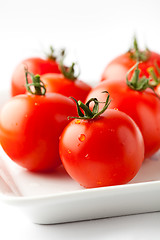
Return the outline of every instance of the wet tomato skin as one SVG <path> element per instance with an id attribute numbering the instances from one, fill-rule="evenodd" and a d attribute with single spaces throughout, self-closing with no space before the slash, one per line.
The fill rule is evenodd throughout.
<path id="1" fill-rule="evenodd" d="M 63 131 L 60 140 L 60 146 L 59 144 L 60 155 L 62 162 L 69 175 L 81 185 L 87 188 L 100 187 L 123 184 L 129 182 L 137 173 L 140 168 L 144 158 L 144 147 L 143 138 L 140 131 L 134 121 L 124 113 L 116 110 L 108 110 L 95 120 L 82 120 L 76 119 L 70 122 Z"/>
<path id="2" fill-rule="evenodd" d="M 59 94 L 53 93 L 48 93 L 44 96 L 35 95 L 27 94 L 19 95 L 12 98 L 5 104 L 1 111 L 0 120 L 0 137 L 1 145 L 4 150 L 9 157 L 15 162 L 21 166 L 31 171 L 39 172 L 40 171 L 51 171 L 58 167 L 61 163 L 58 150 L 59 142 L 59 137 L 61 133 L 64 128 L 69 122 L 68 118 L 67 120 L 68 115 L 76 115 L 76 110 L 75 105 L 72 100 L 66 97 Z"/>
<path id="3" fill-rule="evenodd" d="M 130 89 L 124 81 L 114 80 L 115 81 L 110 80 L 106 80 L 101 83 L 94 88 L 89 94 L 86 100 L 95 97 L 101 102 L 104 102 L 107 95 L 101 92 L 106 91 L 110 92 L 111 102 L 108 108 L 113 109 L 115 108 L 127 114 L 135 121 L 142 133 L 144 139 L 145 149 L 145 158 L 149 157 L 157 151 L 160 147 L 160 101 L 158 97 L 149 89 L 142 91 L 138 91 Z M 100 109 L 104 106 L 101 104 Z"/>

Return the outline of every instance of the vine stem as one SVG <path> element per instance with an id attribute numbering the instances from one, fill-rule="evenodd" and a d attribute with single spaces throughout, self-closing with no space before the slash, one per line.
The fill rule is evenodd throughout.
<path id="1" fill-rule="evenodd" d="M 70 117 L 68 118 L 83 119 L 94 119 L 101 115 L 104 111 L 105 112 L 108 107 L 110 103 L 111 102 L 109 93 L 107 91 L 103 91 L 102 93 L 106 93 L 108 94 L 105 103 L 104 101 L 104 106 L 100 112 L 99 109 L 99 103 L 102 103 L 98 101 L 97 98 L 92 98 L 85 104 L 80 101 L 80 100 L 78 101 L 72 97 L 71 98 L 76 102 L 78 114 L 80 116 L 76 117 Z M 89 105 L 92 101 L 94 104 L 92 112 L 89 107 Z"/>
<path id="2" fill-rule="evenodd" d="M 41 75 L 36 74 L 38 75 L 34 75 L 34 74 L 29 72 L 27 68 L 25 68 L 26 85 L 26 88 L 28 92 L 34 95 L 45 95 L 46 91 L 46 89 L 44 83 L 41 81 L 40 76 Z M 28 75 L 30 75 L 32 81 L 30 84 L 28 80 Z M 34 86 L 34 90 L 33 92 L 33 88 Z"/>

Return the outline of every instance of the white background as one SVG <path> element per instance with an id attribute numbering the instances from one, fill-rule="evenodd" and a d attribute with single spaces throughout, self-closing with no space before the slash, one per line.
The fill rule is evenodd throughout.
<path id="1" fill-rule="evenodd" d="M 160 4 L 158 0 L 136 0 L 132 1 L 128 0 L 77 0 L 47 0 L 43 1 L 37 0 L 20 1 L 1 0 L 0 3 L 0 89 L 9 88 L 12 71 L 18 63 L 25 58 L 32 56 L 43 56 L 44 52 L 52 45 L 57 48 L 65 47 L 74 60 L 78 61 L 81 68 L 81 79 L 93 84 L 98 82 L 104 68 L 109 61 L 116 56 L 128 50 L 132 40 L 133 35 L 136 34 L 141 47 L 147 46 L 152 50 L 160 52 L 160 35 L 159 31 L 160 21 Z M 160 233 L 159 222 L 160 224 L 160 213 L 145 214 L 125 217 L 112 218 L 101 220 L 46 226 L 40 226 L 32 224 L 21 212 L 17 212 L 14 208 L 6 206 L 0 203 L 0 238 L 4 240 L 15 239 L 29 240 L 36 239 L 42 240 L 55 239 L 121 239 L 126 240 L 135 239 L 143 239 L 147 240 L 154 239 L 159 239 Z"/>
<path id="2" fill-rule="evenodd" d="M 52 45 L 56 48 L 65 47 L 69 54 L 74 55 L 73 60 L 78 60 L 81 70 L 81 79 L 89 81 L 98 82 L 104 68 L 109 61 L 116 56 L 128 50 L 130 46 L 134 34 L 136 34 L 141 47 L 147 46 L 152 50 L 159 51 L 159 26 L 160 20 L 159 7 L 160 5 L 158 0 L 136 0 L 132 1 L 128 0 L 68 0 L 31 0 L 25 1 L 16 0 L 12 1 L 8 0 L 0 0 L 0 65 L 1 73 L 0 82 L 3 87 L 9 87 L 12 72 L 16 65 L 24 58 L 32 56 L 43 56 L 43 53 Z"/>

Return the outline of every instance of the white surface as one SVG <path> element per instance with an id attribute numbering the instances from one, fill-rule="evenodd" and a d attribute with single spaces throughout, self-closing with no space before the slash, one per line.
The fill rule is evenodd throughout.
<path id="1" fill-rule="evenodd" d="M 10 76 L 16 64 L 24 58 L 33 55 L 41 54 L 41 49 L 47 48 L 49 44 L 59 47 L 65 46 L 76 58 L 79 62 L 81 67 L 81 78 L 90 82 L 98 80 L 106 64 L 115 56 L 125 51 L 129 47 L 133 33 L 137 33 L 141 46 L 146 43 L 150 49 L 160 52 L 159 42 L 160 2 L 156 0 L 137 0 L 133 1 L 127 0 L 80 0 L 76 1 L 72 0 L 48 0 L 44 1 L 34 0 L 23 1 L 17 0 L 11 1 L 10 0 L 0 1 L 0 30 L 1 34 L 0 43 L 0 55 L 1 77 L 0 79 L 1 89 L 10 87 Z M 14 239 L 21 240 L 28 240 L 73 239 L 112 239 L 118 240 L 143 239 L 147 240 L 154 239 L 159 239 L 160 233 L 159 223 L 160 221 L 160 213 L 146 214 L 100 220 L 75 223 L 46 226 L 35 225 L 30 222 L 22 212 L 14 208 L 4 205 L 0 203 L 0 233 L 1 239 L 6 240 Z"/>
<path id="2" fill-rule="evenodd" d="M 142 48 L 146 45 L 151 49 L 160 52 L 159 47 L 159 25 L 160 17 L 159 12 L 160 2 L 157 0 L 78 0 L 27 0 L 27 2 L 23 0 L 5 1 L 0 1 L 0 29 L 1 33 L 0 44 L 0 57 L 1 75 L 0 82 L 5 87 L 9 87 L 10 79 L 13 70 L 18 63 L 24 58 L 32 56 L 43 56 L 44 51 L 46 52 L 51 44 L 56 48 L 65 47 L 68 51 L 70 60 L 78 60 L 81 70 L 80 78 L 92 82 L 96 82 L 99 80 L 103 70 L 107 63 L 114 57 L 128 50 L 131 44 L 133 36 L 136 32 L 140 45 Z"/>
<path id="3" fill-rule="evenodd" d="M 160 151 L 150 159 L 146 159 L 136 177 L 129 183 L 124 185 L 107 187 L 101 188 L 85 189 L 69 177 L 62 167 L 53 173 L 49 174 L 39 174 L 31 173 L 13 163 L 1 149 L 0 154 L 1 161 L 0 164 L 0 183 L 0 200 L 13 206 L 20 208 L 29 217 L 32 222 L 40 224 L 52 224 L 101 218 L 149 212 L 160 211 L 160 160 Z"/>
<path id="4" fill-rule="evenodd" d="M 73 223 L 62 224 L 52 225 L 39 225 L 33 224 L 20 212 L 10 207 L 4 205 L 0 205 L 0 212 L 3 217 L 0 218 L 1 234 L 1 239 L 6 240 L 14 239 L 19 240 L 36 240 L 34 239 L 43 240 L 54 240 L 52 239 L 61 240 L 99 240 L 134 240 L 136 239 L 141 240 L 159 240 L 160 230 L 159 226 L 160 218 L 160 213 L 154 213 L 144 214 L 129 216 L 122 217 L 110 218 L 99 220 L 88 221 Z"/>

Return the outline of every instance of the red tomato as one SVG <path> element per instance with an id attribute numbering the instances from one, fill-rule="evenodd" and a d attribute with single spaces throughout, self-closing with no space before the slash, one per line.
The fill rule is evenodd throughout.
<path id="1" fill-rule="evenodd" d="M 124 81 L 114 80 L 115 81 L 109 80 L 101 83 L 91 91 L 87 98 L 88 100 L 92 97 L 96 97 L 100 102 L 104 101 L 107 95 L 101 92 L 106 90 L 110 93 L 111 99 L 111 103 L 108 108 L 115 108 L 129 115 L 136 123 L 140 129 L 142 133 L 144 139 L 145 149 L 145 157 L 149 157 L 154 153 L 160 148 L 160 101 L 158 97 L 153 93 L 152 93 L 150 89 L 142 91 L 138 91 L 130 89 Z"/>
<path id="2" fill-rule="evenodd" d="M 49 73 L 41 76 L 41 78 L 44 83 L 47 90 L 47 92 L 54 92 L 59 93 L 68 97 L 72 96 L 73 97 L 77 99 L 79 99 L 83 102 L 86 98 L 91 89 L 91 87 L 87 84 L 77 79 L 73 80 L 71 80 L 67 78 L 62 74 L 59 74 Z"/>
<path id="3" fill-rule="evenodd" d="M 64 130 L 60 138 L 60 144 L 59 146 L 61 159 L 64 166 L 69 175 L 81 185 L 87 188 L 100 187 L 123 184 L 128 182 L 136 175 L 140 168 L 144 158 L 144 147 L 143 138 L 139 129 L 133 120 L 128 116 L 126 114 L 116 110 L 107 110 L 102 115 L 94 119 L 75 119 L 68 124 Z"/>
<path id="4" fill-rule="evenodd" d="M 51 59 L 32 58 L 28 58 L 23 61 L 18 65 L 13 73 L 11 83 L 11 92 L 12 96 L 19 95 L 17 94 L 22 94 L 26 93 L 26 89 L 25 84 L 26 83 L 25 78 L 24 68 L 28 68 L 29 72 L 32 72 L 33 74 L 37 74 L 41 75 L 47 73 L 60 73 L 59 66 L 58 68 L 58 64 L 55 60 Z M 31 82 L 31 80 L 29 77 L 29 82 Z"/>
<path id="5" fill-rule="evenodd" d="M 160 54 L 156 53 L 152 51 L 147 50 L 143 51 L 140 51 L 137 45 L 137 41 L 135 44 L 134 42 L 134 48 L 124 54 L 121 55 L 112 60 L 106 67 L 102 75 L 101 80 L 101 81 L 108 80 L 124 80 L 126 76 L 126 74 L 129 70 L 137 61 L 141 61 L 141 64 L 140 62 L 139 66 L 140 71 L 141 69 L 140 76 L 145 76 L 148 78 L 150 74 L 149 73 L 149 68 L 152 67 L 157 75 L 158 73 L 156 65 L 160 66 Z"/>
<path id="6" fill-rule="evenodd" d="M 0 120 L 0 140 L 2 147 L 8 156 L 14 161 L 18 164 L 27 169 L 33 171 L 49 171 L 53 170 L 61 164 L 58 148 L 59 144 L 59 137 L 62 132 L 64 128 L 69 122 L 68 118 L 67 120 L 68 115 L 75 115 L 76 111 L 75 105 L 72 100 L 60 94 L 54 93 L 49 93 L 45 94 L 44 87 L 41 92 L 41 89 L 43 86 L 39 76 L 31 76 L 36 80 L 35 93 L 33 90 L 33 86 L 30 86 L 27 82 L 27 88 L 34 94 L 24 94 L 16 96 L 11 98 L 9 102 L 5 104 L 1 111 Z M 39 81 L 40 85 L 39 89 L 37 85 Z"/>

